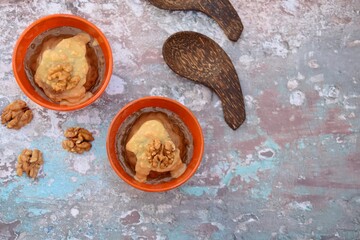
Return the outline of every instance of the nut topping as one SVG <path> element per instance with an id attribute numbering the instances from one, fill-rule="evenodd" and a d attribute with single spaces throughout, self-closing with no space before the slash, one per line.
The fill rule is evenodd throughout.
<path id="1" fill-rule="evenodd" d="M 71 73 L 73 69 L 73 67 L 69 64 L 61 64 L 53 67 L 48 70 L 48 73 L 47 82 L 52 88 L 55 92 L 62 92 L 66 90 L 69 90 L 75 87 L 76 87 L 80 80 L 80 76 L 72 76 Z"/>
<path id="2" fill-rule="evenodd" d="M 154 168 L 161 167 L 159 168 L 164 169 L 166 168 L 174 162 L 175 153 L 174 153 L 176 149 L 174 143 L 171 141 L 167 141 L 163 144 L 157 139 L 155 139 L 148 145 L 148 149 L 146 153 L 147 158 L 152 167 Z"/>

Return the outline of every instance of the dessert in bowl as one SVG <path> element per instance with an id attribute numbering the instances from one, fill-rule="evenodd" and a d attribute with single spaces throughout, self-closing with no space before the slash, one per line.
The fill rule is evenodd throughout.
<path id="1" fill-rule="evenodd" d="M 113 120 L 108 130 L 107 143 L 107 154 L 112 167 L 117 174 L 126 182 L 132 186 L 143 191 L 156 192 L 166 191 L 177 187 L 189 180 L 196 171 L 201 162 L 204 146 L 204 142 L 201 128 L 196 118 L 191 111 L 181 104 L 174 100 L 162 97 L 144 97 L 128 104 L 120 110 Z"/>
<path id="2" fill-rule="evenodd" d="M 24 93 L 32 100 L 43 107 L 60 111 L 70 111 L 84 108 L 98 99 L 105 90 L 110 80 L 112 69 L 113 60 L 110 46 L 105 36 L 95 25 L 84 19 L 76 16 L 64 14 L 54 14 L 39 19 L 30 25 L 21 35 L 16 44 L 13 55 L 13 69 L 16 81 Z"/>

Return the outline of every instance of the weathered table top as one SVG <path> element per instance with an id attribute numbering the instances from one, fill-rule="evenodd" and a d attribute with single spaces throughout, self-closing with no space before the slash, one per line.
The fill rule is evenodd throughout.
<path id="1" fill-rule="evenodd" d="M 19 98 L 25 100 L 34 111 L 34 120 L 19 132 L 0 127 L 0 239 L 76 239 L 360 239 L 360 142 L 359 138 L 360 94 L 360 0 L 328 0 L 308 1 L 288 0 L 270 1 L 231 0 L 241 17 L 245 28 L 240 40 L 235 43 L 228 40 L 218 25 L 204 14 L 192 12 L 170 12 L 158 9 L 143 0 L 109 1 L 39 1 L 0 1 L 0 110 L 11 101 Z M 49 111 L 38 106 L 26 97 L 15 82 L 11 67 L 11 58 L 14 44 L 24 28 L 39 17 L 53 13 L 71 13 L 88 19 L 99 27 L 110 40 L 115 61 L 112 80 L 105 93 L 96 103 L 82 110 L 70 113 Z M 117 111 L 130 101 L 148 95 L 161 95 L 180 101 L 195 113 L 203 129 L 205 140 L 205 150 L 202 164 L 191 180 L 179 188 L 165 193 L 148 193 L 139 191 L 127 185 L 113 171 L 106 156 L 105 143 L 108 126 Z M 183 30 L 197 31 L 214 39 L 228 53 L 236 68 L 246 100 L 247 121 L 235 132 L 224 123 L 220 99 L 205 87 L 182 78 L 173 73 L 163 61 L 161 51 L 163 42 L 172 34 Z M 81 156 L 65 152 L 61 147 L 62 133 L 68 126 L 84 126 L 95 134 L 93 150 Z M 35 183 L 26 177 L 17 177 L 15 173 L 16 157 L 23 148 L 38 148 L 44 152 L 45 163 L 41 177 Z"/>

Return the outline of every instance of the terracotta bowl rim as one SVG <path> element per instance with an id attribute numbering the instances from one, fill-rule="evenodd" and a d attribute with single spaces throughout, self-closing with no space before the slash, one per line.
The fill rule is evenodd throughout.
<path id="1" fill-rule="evenodd" d="M 15 79 L 22 91 L 34 102 L 39 105 L 48 109 L 59 111 L 73 111 L 82 109 L 96 101 L 104 92 L 108 85 L 110 81 L 112 75 L 113 67 L 113 59 L 112 50 L 107 38 L 101 30 L 97 26 L 86 19 L 75 15 L 69 14 L 51 14 L 42 17 L 34 21 L 29 26 L 25 28 L 17 40 L 13 51 L 12 60 L 12 67 Z M 88 26 L 93 29 L 99 35 L 103 42 L 104 48 L 109 51 L 106 51 L 109 64 L 106 67 L 108 70 L 106 75 L 102 78 L 102 83 L 96 93 L 86 101 L 79 104 L 73 105 L 59 105 L 61 104 L 53 105 L 49 104 L 50 100 L 43 101 L 39 100 L 32 95 L 24 85 L 22 80 L 20 78 L 17 71 L 18 67 L 16 65 L 16 56 L 19 50 L 19 47 L 23 40 L 32 30 L 35 27 L 39 24 L 50 19 L 55 19 L 57 18 L 70 18 L 74 20 L 78 21 Z M 26 81 L 30 81 L 27 78 Z"/>
<path id="2" fill-rule="evenodd" d="M 106 142 L 106 146 L 108 158 L 111 166 L 117 175 L 124 181 L 128 184 L 137 189 L 148 192 L 163 192 L 171 190 L 180 186 L 189 180 L 196 172 L 199 167 L 203 157 L 204 149 L 204 139 L 202 129 L 197 119 L 193 113 L 185 106 L 179 102 L 170 98 L 158 96 L 147 96 L 132 101 L 128 103 L 122 108 L 118 112 L 114 117 L 110 125 L 109 125 Z M 135 180 L 130 176 L 131 180 L 123 175 L 129 176 L 124 169 L 119 170 L 114 163 L 119 161 L 116 153 L 112 152 L 110 148 L 111 144 L 116 144 L 116 142 L 110 142 L 110 136 L 114 134 L 117 135 L 118 129 L 114 129 L 116 120 L 118 118 L 131 107 L 138 104 L 143 101 L 149 101 L 147 100 L 167 101 L 186 111 L 186 112 L 190 117 L 191 123 L 196 125 L 197 136 L 193 136 L 193 139 L 198 138 L 199 142 L 199 145 L 197 149 L 194 148 L 194 152 L 191 161 L 196 161 L 194 166 L 190 169 L 188 174 L 185 174 L 188 176 L 182 179 L 174 184 L 171 184 L 173 180 L 171 180 L 168 182 L 157 184 L 152 184 L 140 183 Z M 137 111 L 137 110 L 130 113 L 126 113 L 126 117 L 123 118 L 125 119 L 119 124 L 119 128 L 123 121 L 133 113 Z M 150 105 L 148 106 L 144 106 L 139 108 L 139 110 L 145 108 L 152 106 Z M 195 151 L 199 157 L 196 159 L 194 159 Z M 154 106 L 160 108 L 160 106 Z M 184 122 L 186 126 L 188 124 Z M 177 180 L 182 177 L 180 177 L 176 179 Z M 156 188 L 153 186 L 157 186 Z"/>

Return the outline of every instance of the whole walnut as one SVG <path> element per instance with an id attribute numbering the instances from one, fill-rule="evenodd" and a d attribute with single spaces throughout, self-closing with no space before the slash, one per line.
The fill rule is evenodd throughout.
<path id="1" fill-rule="evenodd" d="M 33 115 L 31 110 L 30 110 L 25 102 L 21 100 L 16 100 L 4 108 L 4 109 L 1 116 L 1 123 L 4 124 L 9 128 L 14 129 L 19 129 L 29 123 L 30 123 L 33 118 Z"/>
<path id="2" fill-rule="evenodd" d="M 67 140 L 64 140 L 62 143 L 63 148 L 68 151 L 81 154 L 85 151 L 89 151 L 91 149 L 92 145 L 90 142 L 94 140 L 94 139 L 91 133 L 87 130 L 83 128 L 77 127 L 71 127 L 73 128 L 69 128 L 65 131 L 64 136 L 67 137 Z"/>
<path id="3" fill-rule="evenodd" d="M 36 178 L 38 174 L 39 170 L 41 166 L 44 162 L 42 154 L 38 149 L 31 150 L 27 149 L 24 149 L 20 155 L 18 156 L 18 160 L 16 168 L 16 171 L 18 176 L 22 176 L 23 172 L 24 172 L 31 178 Z"/>

